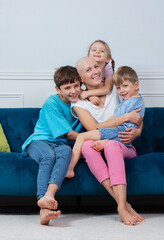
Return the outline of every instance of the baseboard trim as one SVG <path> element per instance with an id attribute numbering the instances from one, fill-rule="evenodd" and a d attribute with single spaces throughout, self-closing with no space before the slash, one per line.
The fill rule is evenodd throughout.
<path id="1" fill-rule="evenodd" d="M 52 80 L 54 72 L 57 69 L 54 69 L 54 71 L 49 71 L 44 72 L 34 71 L 30 71 L 22 72 L 24 71 L 13 72 L 7 71 L 9 72 L 0 72 L 0 80 Z M 141 80 L 164 80 L 164 72 L 137 72 L 140 81 Z"/>

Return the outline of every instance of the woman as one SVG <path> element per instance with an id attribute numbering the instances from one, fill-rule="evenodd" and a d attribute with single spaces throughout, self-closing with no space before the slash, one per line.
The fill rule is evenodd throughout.
<path id="1" fill-rule="evenodd" d="M 105 128 L 117 126 L 127 121 L 132 122 L 141 126 L 137 129 L 139 130 L 130 128 L 127 132 L 123 133 L 124 135 L 123 140 L 125 143 L 131 141 L 135 138 L 140 135 L 142 127 L 142 120 L 138 113 L 141 109 L 128 113 L 116 118 L 114 117 L 110 118 L 113 114 L 117 105 L 119 104 L 119 99 L 115 88 L 113 87 L 112 92 L 106 95 L 100 97 L 100 102 L 98 106 L 93 105 L 92 103 L 87 100 L 79 100 L 72 104 L 72 108 L 73 114 L 77 116 L 84 127 L 88 130 L 92 130 L 98 128 Z M 82 153 L 91 171 L 98 180 L 102 185 L 111 195 L 117 203 L 118 207 L 118 211 L 121 220 L 127 225 L 133 225 L 144 220 L 140 215 L 136 213 L 126 201 L 126 183 L 116 183 L 111 189 L 110 184 L 110 169 L 115 160 L 110 160 L 110 151 L 114 151 L 113 155 L 117 158 L 117 154 L 121 151 L 119 144 L 114 146 L 110 144 L 114 141 L 109 141 L 105 144 L 104 151 L 105 156 L 108 164 L 110 162 L 107 166 L 106 164 L 101 156 L 100 152 L 98 152 L 92 148 L 93 141 L 86 141 L 83 145 L 82 149 Z M 84 57 L 78 61 L 76 66 L 82 81 L 84 84 L 87 90 L 92 90 L 100 88 L 103 86 L 102 80 L 102 75 L 101 70 L 95 60 L 89 57 Z M 118 170 L 118 175 L 121 174 L 125 177 L 125 172 L 124 161 L 119 165 L 123 166 Z"/>

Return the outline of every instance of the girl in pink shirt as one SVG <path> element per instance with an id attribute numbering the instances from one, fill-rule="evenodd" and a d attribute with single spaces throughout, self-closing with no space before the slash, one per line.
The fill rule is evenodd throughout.
<path id="1" fill-rule="evenodd" d="M 98 89 L 94 90 L 82 91 L 82 93 L 80 95 L 80 99 L 83 100 L 89 98 L 89 99 L 93 104 L 98 105 L 99 105 L 100 101 L 99 95 L 100 96 L 106 95 L 112 91 L 113 87 L 112 80 L 112 76 L 114 72 L 115 64 L 115 62 L 113 58 L 112 57 L 110 48 L 107 43 L 101 40 L 96 40 L 89 46 L 88 55 L 88 56 L 93 58 L 98 64 L 102 72 L 102 82 L 104 83 L 102 87 Z M 109 63 L 111 60 L 111 66 Z"/>

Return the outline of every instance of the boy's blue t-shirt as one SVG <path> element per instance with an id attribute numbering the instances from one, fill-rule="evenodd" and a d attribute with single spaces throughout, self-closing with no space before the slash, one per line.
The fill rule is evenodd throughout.
<path id="1" fill-rule="evenodd" d="M 124 114 L 139 108 L 141 108 L 141 111 L 137 113 L 139 113 L 142 117 L 144 117 L 145 111 L 145 107 L 143 97 L 139 94 L 141 96 L 136 96 L 128 98 L 130 99 L 124 100 L 118 105 L 118 106 L 115 111 L 114 116 L 117 117 L 118 117 Z M 133 127 L 138 128 L 138 126 L 130 122 L 126 122 L 121 125 L 122 127 L 123 125 L 125 129 L 123 130 L 125 131 L 126 128 Z"/>
<path id="2" fill-rule="evenodd" d="M 145 109 L 144 101 L 141 95 L 139 96 L 130 97 L 129 99 L 125 100 L 119 104 L 115 111 L 114 116 L 114 117 L 118 117 L 124 114 L 139 108 L 141 108 L 140 112 L 138 112 L 140 115 L 144 117 Z M 130 122 L 124 122 L 124 123 L 118 126 L 110 128 L 99 128 L 101 135 L 101 139 L 106 139 L 115 140 L 120 142 L 120 138 L 118 136 L 120 131 L 123 132 L 127 130 L 125 129 L 132 127 L 137 128 L 139 127 L 135 124 Z M 133 143 L 129 143 L 124 145 L 128 146 L 126 147 L 131 147 Z M 122 143 L 124 144 L 123 141 Z"/>
<path id="3" fill-rule="evenodd" d="M 73 146 L 74 142 L 74 141 L 67 138 L 66 133 L 67 133 L 72 130 L 77 132 L 81 132 L 85 130 L 84 129 L 81 124 L 79 120 L 74 117 L 71 113 L 71 111 L 70 104 L 68 104 L 64 102 L 59 98 L 57 94 L 51 96 L 47 99 L 43 105 L 39 115 L 39 118 L 34 129 L 34 133 L 26 140 L 22 147 L 22 151 L 25 152 L 25 148 L 33 141 L 40 140 L 44 140 L 53 142 L 57 142 L 68 145 Z"/>

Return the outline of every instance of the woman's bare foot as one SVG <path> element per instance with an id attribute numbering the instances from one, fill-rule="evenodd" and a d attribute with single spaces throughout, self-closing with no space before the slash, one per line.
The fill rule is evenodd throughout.
<path id="1" fill-rule="evenodd" d="M 124 222 L 125 225 L 134 225 L 138 222 L 136 217 L 130 214 L 126 208 L 123 207 L 119 208 L 118 206 L 118 212 L 120 217 L 120 221 Z"/>
<path id="2" fill-rule="evenodd" d="M 57 201 L 52 197 L 48 196 L 44 195 L 46 196 L 40 198 L 37 203 L 38 206 L 43 209 L 50 209 L 54 210 L 57 209 L 58 205 Z"/>
<path id="3" fill-rule="evenodd" d="M 92 146 L 93 149 L 97 151 L 100 151 L 104 149 L 104 146 L 108 140 L 109 139 L 104 139 L 106 140 L 99 140 L 95 141 L 93 145 Z"/>
<path id="4" fill-rule="evenodd" d="M 54 211 L 47 209 L 41 209 L 40 212 L 40 224 L 43 225 L 48 225 L 51 219 L 57 219 L 61 213 L 61 211 L 57 210 L 59 211 Z"/>
<path id="5" fill-rule="evenodd" d="M 69 170 L 69 168 L 66 175 L 66 178 L 72 178 L 76 175 L 75 174 L 73 170 Z"/>
<path id="6" fill-rule="evenodd" d="M 128 202 L 126 205 L 126 206 L 129 213 L 133 216 L 137 218 L 137 222 L 142 222 L 146 220 L 134 210 Z"/>

